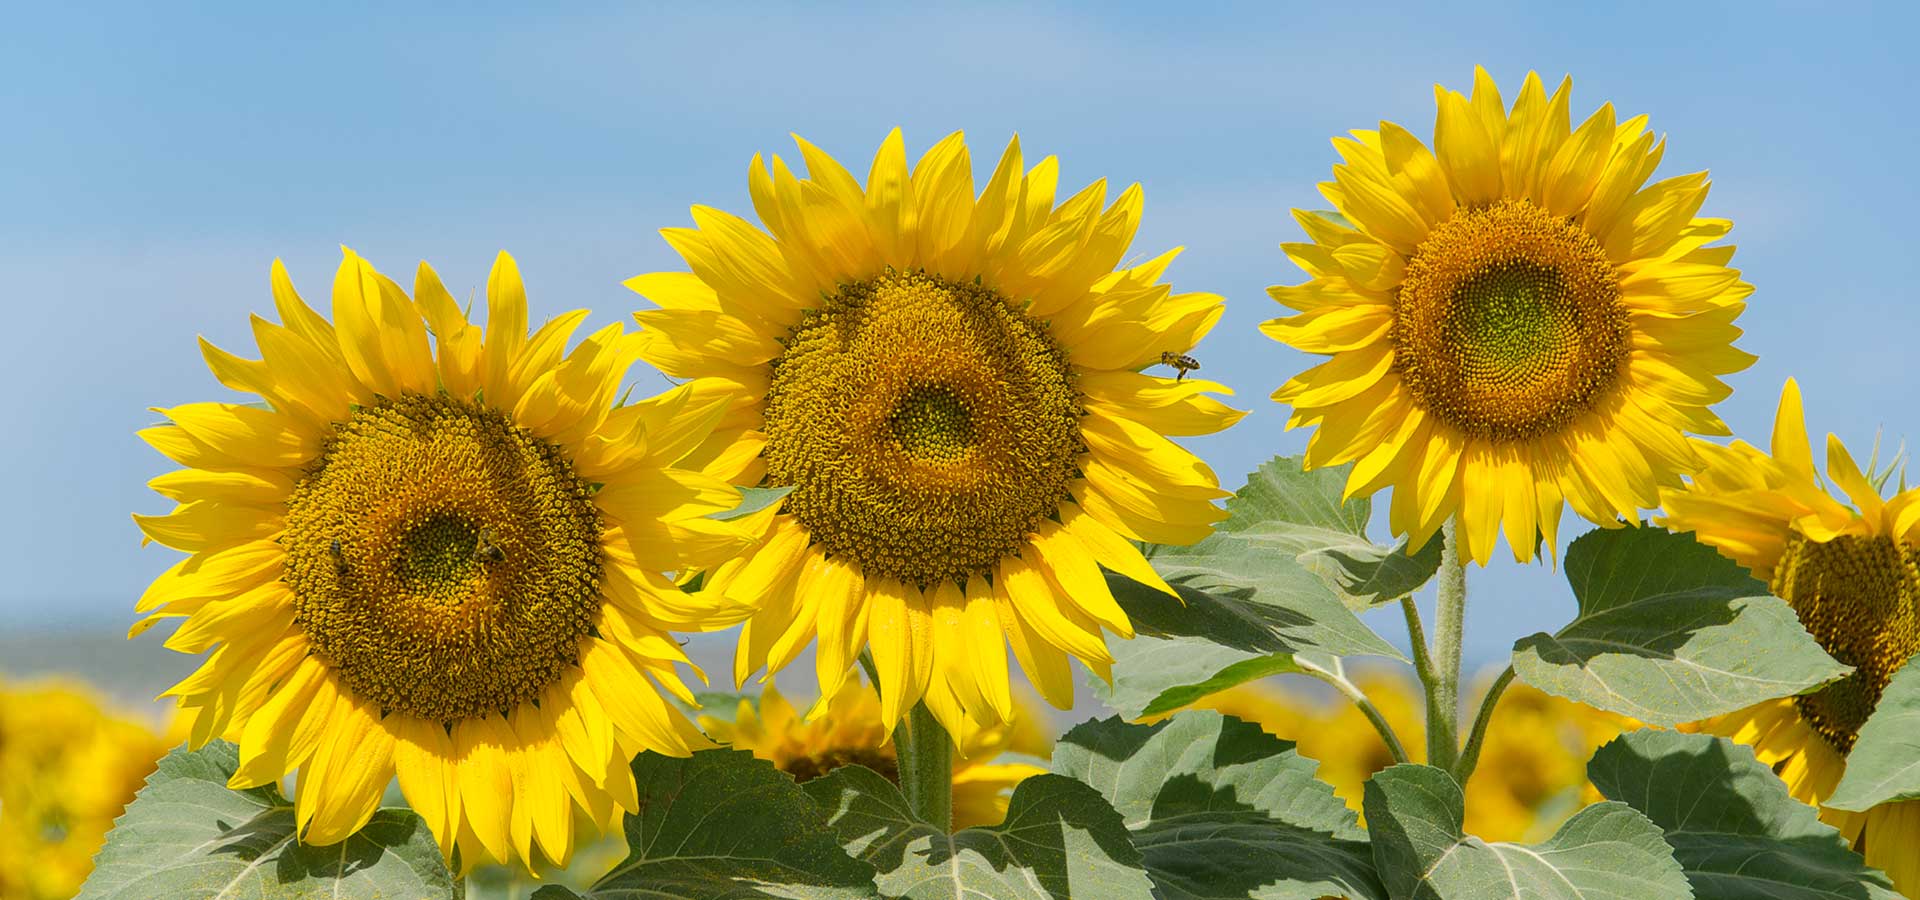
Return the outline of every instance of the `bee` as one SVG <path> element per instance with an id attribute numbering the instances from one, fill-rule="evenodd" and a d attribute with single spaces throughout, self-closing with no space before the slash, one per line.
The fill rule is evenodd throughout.
<path id="1" fill-rule="evenodd" d="M 494 534 L 491 527 L 482 527 L 477 537 L 473 553 L 475 560 L 482 562 L 498 562 L 504 559 L 504 551 L 494 542 Z"/>
<path id="2" fill-rule="evenodd" d="M 339 539 L 333 539 L 330 543 L 329 551 L 334 561 L 337 575 L 344 578 L 348 573 L 349 567 L 344 556 L 342 545 Z"/>
<path id="3" fill-rule="evenodd" d="M 1200 369 L 1200 364 L 1197 359 L 1189 355 L 1175 353 L 1171 351 L 1163 351 L 1160 357 L 1160 364 L 1175 368 L 1178 373 L 1175 381 L 1181 381 L 1187 372 Z"/>

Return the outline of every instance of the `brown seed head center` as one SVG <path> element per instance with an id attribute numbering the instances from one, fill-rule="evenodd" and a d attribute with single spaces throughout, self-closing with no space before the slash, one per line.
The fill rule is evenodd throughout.
<path id="1" fill-rule="evenodd" d="M 444 723 L 504 711 L 533 699 L 578 660 L 578 642 L 591 631 L 599 610 L 601 518 L 588 486 L 559 450 L 491 408 L 442 396 L 407 395 L 358 409 L 335 431 L 288 501 L 285 577 L 295 596 L 296 620 L 312 642 L 313 652 L 332 666 L 355 693 L 389 709 Z"/>
<path id="2" fill-rule="evenodd" d="M 1552 216 L 1525 200 L 1510 200 L 1479 209 L 1463 209 L 1434 229 L 1409 261 L 1395 303 L 1395 368 L 1419 405 L 1441 421 L 1469 435 L 1500 441 L 1521 441 L 1560 430 L 1610 394 L 1625 366 L 1631 344 L 1627 312 L 1619 299 L 1618 277 L 1597 241 L 1569 219 Z"/>
<path id="3" fill-rule="evenodd" d="M 1067 357 L 1046 329 L 991 290 L 920 273 L 887 272 L 871 280 L 844 286 L 791 330 L 783 354 L 774 361 L 764 422 L 769 484 L 794 486 L 784 505 L 829 553 L 850 560 L 870 574 L 891 575 L 920 586 L 988 571 L 1025 545 L 1028 534 L 1064 501 L 1084 447 L 1078 421 L 1083 409 Z"/>
<path id="4" fill-rule="evenodd" d="M 1827 542 L 1812 541 L 1795 531 L 1773 572 L 1771 591 L 1791 604 L 1803 625 L 1832 657 L 1856 669 L 1852 674 L 1816 692 L 1794 698 L 1804 719 L 1831 745 L 1843 755 L 1851 750 L 1860 728 L 1876 706 L 1894 673 L 1920 650 L 1920 549 L 1883 536 L 1843 535 Z"/>

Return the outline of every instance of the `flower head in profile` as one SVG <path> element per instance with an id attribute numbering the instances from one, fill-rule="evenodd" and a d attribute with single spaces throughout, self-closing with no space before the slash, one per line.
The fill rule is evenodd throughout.
<path id="1" fill-rule="evenodd" d="M 349 250 L 334 280 L 331 322 L 306 305 L 276 261 L 271 286 L 281 322 L 252 319 L 261 361 L 235 356 L 202 341 L 206 362 L 225 386 L 259 396 L 263 404 L 195 403 L 159 410 L 169 421 L 140 435 L 182 468 L 150 482 L 177 505 L 170 514 L 134 517 L 148 538 L 190 555 L 157 578 L 140 601 L 135 635 L 162 618 L 184 618 L 166 646 L 209 655 L 199 670 L 168 691 L 193 715 L 192 744 L 223 735 L 240 746 L 234 788 L 267 784 L 297 770 L 296 820 L 302 841 L 331 845 L 365 825 L 393 777 L 451 858 L 565 862 L 575 846 L 575 819 L 607 825 L 638 802 L 627 760 L 644 749 L 683 756 L 706 741 L 660 692 L 691 698 L 675 667 L 689 662 L 668 630 L 705 630 L 737 623 L 747 612 L 716 594 L 684 595 L 661 573 L 714 564 L 747 545 L 744 533 L 703 516 L 735 505 L 738 493 L 717 479 L 677 467 L 726 406 L 727 398 L 689 386 L 630 406 L 614 404 L 638 344 L 617 322 L 566 348 L 585 311 L 564 314 L 529 334 L 525 293 L 516 264 L 503 252 L 488 279 L 486 324 L 470 323 L 431 267 L 420 265 L 413 297 Z"/>
<path id="2" fill-rule="evenodd" d="M 1797 383 L 1785 382 L 1768 453 L 1740 441 L 1728 446 L 1699 442 L 1708 465 L 1683 489 L 1663 490 L 1664 527 L 1695 533 L 1697 538 L 1745 566 L 1794 608 L 1801 623 L 1831 656 L 1855 669 L 1851 674 L 1812 693 L 1762 703 L 1700 724 L 1699 729 L 1752 746 L 1760 760 L 1778 772 L 1796 798 L 1816 806 L 1832 794 L 1844 773 L 1847 755 L 1894 674 L 1920 651 L 1920 487 L 1882 497 L 1888 472 L 1877 472 L 1872 460 L 1864 472 L 1837 437 L 1828 434 L 1824 483 L 1816 469 Z M 1899 891 L 1920 895 L 1920 800 L 1882 803 L 1864 813 L 1822 808 L 1821 817 L 1863 848 L 1868 863 L 1888 873 Z M 1829 484 L 1847 499 L 1835 498 Z"/>
<path id="3" fill-rule="evenodd" d="M 1321 189 L 1336 212 L 1294 211 L 1310 240 L 1283 246 L 1310 281 L 1269 289 L 1273 298 L 1298 313 L 1266 323 L 1266 334 L 1299 350 L 1332 357 L 1286 382 L 1272 397 L 1294 408 L 1288 427 L 1315 427 L 1305 454 L 1308 468 L 1353 462 L 1346 489 L 1349 497 L 1393 487 L 1390 526 L 1417 550 L 1450 518 L 1458 518 L 1463 549 L 1484 566 L 1502 529 L 1517 560 L 1529 561 L 1540 538 L 1552 552 L 1563 504 L 1603 526 L 1632 519 L 1701 462 L 1684 435 L 1729 433 L 1708 407 L 1731 393 L 1719 376 L 1745 368 L 1754 358 L 1732 346 L 1749 286 L 1729 265 L 1734 247 L 1715 245 L 1732 228 L 1728 220 L 1696 217 L 1709 191 L 1705 172 L 1648 182 L 1664 151 L 1641 115 L 1621 122 L 1606 104 L 1574 128 L 1569 115 L 1569 81 L 1549 96 L 1530 72 L 1510 110 L 1486 71 L 1478 69 L 1471 98 L 1436 86 L 1438 114 L 1431 147 L 1390 121 L 1333 141 L 1343 160 Z"/>
<path id="4" fill-rule="evenodd" d="M 755 521 L 767 536 L 753 554 L 714 573 L 711 582 L 761 606 L 740 637 L 735 679 L 782 668 L 813 643 L 822 698 L 835 697 L 863 647 L 877 664 L 882 725 L 888 729 L 919 700 L 953 733 L 1013 716 L 1007 648 L 1049 703 L 1072 703 L 1071 656 L 1105 677 L 1111 662 L 1103 633 L 1131 637 L 1133 627 L 1110 593 L 1100 566 L 1165 590 L 1132 542 L 1194 543 L 1224 516 L 1215 474 L 1167 436 L 1218 432 L 1241 415 L 1208 396 L 1221 385 L 1140 371 L 1188 352 L 1223 312 L 1216 294 L 1176 293 L 1161 280 L 1174 252 L 1129 267 L 1124 261 L 1141 213 L 1141 189 L 1130 186 L 1109 204 L 1104 180 L 1056 202 L 1058 166 L 1051 157 L 1028 169 L 1015 140 L 977 194 L 969 149 L 957 132 L 933 146 L 911 168 L 898 130 L 883 142 L 864 185 L 830 156 L 801 140 L 807 175 L 799 178 L 780 157 L 754 160 L 748 183 L 759 225 L 705 206 L 693 209 L 695 228 L 664 231 L 691 271 L 645 274 L 627 283 L 661 308 L 640 312 L 644 357 L 667 374 L 725 387 L 736 400 L 701 458 L 735 483 L 792 489 Z"/>
<path id="5" fill-rule="evenodd" d="M 717 715 L 700 715 L 698 725 L 717 741 L 755 754 L 803 783 L 846 765 L 862 765 L 897 783 L 899 775 L 895 745 L 889 741 L 875 690 L 857 678 L 849 678 L 824 705 L 825 714 L 808 721 L 770 682 L 757 700 L 741 699 L 728 720 Z M 1047 771 L 1029 762 L 994 762 L 1004 752 L 1044 760 L 1051 750 L 1043 711 L 1018 698 L 1015 719 L 955 736 L 952 776 L 953 829 L 997 825 L 1005 818 L 1012 789 L 1023 779 Z"/>

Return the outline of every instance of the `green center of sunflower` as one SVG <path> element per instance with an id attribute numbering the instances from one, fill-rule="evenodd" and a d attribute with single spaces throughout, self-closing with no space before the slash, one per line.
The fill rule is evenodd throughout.
<path id="1" fill-rule="evenodd" d="M 974 437 L 971 413 L 962 399 L 944 385 L 931 383 L 912 387 L 898 402 L 889 417 L 889 425 L 896 443 L 906 455 L 921 459 L 955 459 L 973 447 Z"/>
<path id="2" fill-rule="evenodd" d="M 1791 603 L 1803 625 L 1832 657 L 1856 669 L 1852 674 L 1813 693 L 1794 698 L 1803 718 L 1842 755 L 1850 751 L 1861 727 L 1876 706 L 1894 673 L 1920 650 L 1920 548 L 1903 545 L 1886 536 L 1841 536 L 1826 542 L 1812 541 L 1795 531 L 1773 573 L 1771 592 Z"/>
<path id="3" fill-rule="evenodd" d="M 1395 302 L 1395 366 L 1417 403 L 1440 420 L 1466 434 L 1501 441 L 1519 441 L 1559 431 L 1609 394 L 1625 364 L 1631 341 L 1627 312 L 1619 300 L 1618 278 L 1597 240 L 1567 218 L 1551 216 L 1526 200 L 1510 200 L 1479 209 L 1464 209 L 1434 228 L 1409 261 Z"/>
<path id="4" fill-rule="evenodd" d="M 926 274 L 891 272 L 843 287 L 795 325 L 773 366 L 765 416 L 768 482 L 793 486 L 784 503 L 828 553 L 852 561 L 870 574 L 891 575 L 920 586 L 988 571 L 1025 545 L 1028 534 L 1065 501 L 1083 444 L 1077 419 L 1083 412 L 1067 357 L 1042 324 L 1017 311 L 995 291 Z"/>
<path id="5" fill-rule="evenodd" d="M 285 578 L 294 593 L 296 620 L 312 642 L 313 652 L 331 665 L 354 692 L 382 706 L 443 723 L 504 711 L 534 699 L 578 660 L 578 643 L 591 632 L 599 606 L 601 520 L 590 485 L 580 479 L 559 450 L 490 408 L 442 396 L 407 395 L 356 409 L 335 431 L 288 501 Z"/>

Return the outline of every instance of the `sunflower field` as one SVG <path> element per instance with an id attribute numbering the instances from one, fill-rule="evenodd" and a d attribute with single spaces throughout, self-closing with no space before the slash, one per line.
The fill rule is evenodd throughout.
<path id="1" fill-rule="evenodd" d="M 1920 899 L 1920 488 L 1907 485 L 1904 450 L 1809 433 L 1822 404 L 1790 360 L 1762 391 L 1771 429 L 1735 429 L 1719 411 L 1761 356 L 1741 345 L 1777 303 L 1707 175 L 1681 154 L 1692 127 L 1575 96 L 1572 81 L 1443 70 L 1428 112 L 1334 135 L 1315 203 L 1270 211 L 1283 243 L 1265 259 L 1268 299 L 1211 292 L 1144 203 L 1155 172 L 1076 180 L 1029 135 L 894 128 L 849 156 L 794 135 L 792 152 L 738 151 L 747 179 L 674 175 L 694 204 L 641 260 L 604 273 L 613 319 L 548 298 L 544 250 L 408 272 L 343 246 L 330 273 L 272 257 L 263 294 L 202 304 L 196 393 L 156 382 L 138 439 L 155 474 L 131 519 L 149 567 L 112 613 L 128 641 L 51 679 L 0 668 L 0 900 L 302 898 L 438 900 L 1238 900 Z M 158 705 L 85 682 L 123 651 L 168 672 Z M 1370 121 L 1331 80 L 1318 88 L 1344 120 Z M 1289 443 L 1243 435 L 1249 416 L 1271 420 Z"/>

